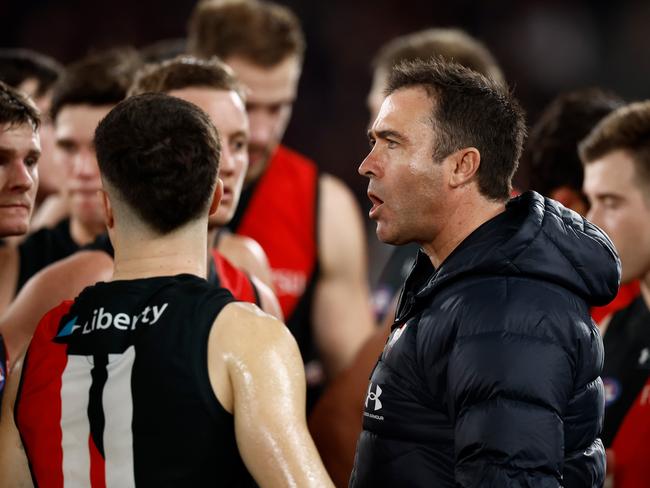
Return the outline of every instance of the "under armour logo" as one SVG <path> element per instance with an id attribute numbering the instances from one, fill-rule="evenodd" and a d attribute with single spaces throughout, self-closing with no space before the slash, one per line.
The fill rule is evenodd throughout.
<path id="1" fill-rule="evenodd" d="M 380 410 L 382 408 L 382 404 L 379 398 L 382 392 L 381 388 L 376 384 L 376 392 L 372 392 L 373 383 L 372 385 L 372 381 L 369 385 L 367 396 L 365 403 L 365 407 L 368 408 L 368 401 L 374 402 L 374 411 Z"/>
<path id="2" fill-rule="evenodd" d="M 642 351 L 641 351 L 638 362 L 639 365 L 642 366 L 647 362 L 650 357 L 650 348 L 645 347 Z"/>

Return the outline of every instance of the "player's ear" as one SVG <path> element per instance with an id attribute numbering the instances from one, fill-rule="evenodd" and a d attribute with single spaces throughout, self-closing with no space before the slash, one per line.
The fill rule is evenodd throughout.
<path id="1" fill-rule="evenodd" d="M 217 181 L 210 206 L 209 213 L 210 216 L 214 215 L 217 211 L 222 197 L 223 191 L 223 181 L 219 178 L 217 178 Z"/>
<path id="2" fill-rule="evenodd" d="M 114 228 L 114 215 L 112 207 L 109 196 L 106 191 L 102 189 L 103 190 L 99 190 L 101 193 L 105 217 L 105 223 L 107 228 Z"/>

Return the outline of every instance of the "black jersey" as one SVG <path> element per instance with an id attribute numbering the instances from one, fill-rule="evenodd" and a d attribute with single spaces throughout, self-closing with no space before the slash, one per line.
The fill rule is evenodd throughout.
<path id="1" fill-rule="evenodd" d="M 647 441 L 650 436 L 650 312 L 642 297 L 639 297 L 624 309 L 614 314 L 603 337 L 605 359 L 602 377 L 605 388 L 606 409 L 602 437 L 605 447 L 612 449 L 614 453 L 613 473 L 616 488 L 650 486 L 650 446 Z"/>
<path id="2" fill-rule="evenodd" d="M 80 247 L 72 238 L 70 231 L 70 223 L 69 219 L 65 219 L 52 228 L 43 228 L 31 234 L 18 246 L 19 260 L 19 274 L 16 289 L 16 293 L 20 290 L 25 283 L 35 274 L 42 269 L 55 262 L 65 258 L 78 251 Z"/>
<path id="3" fill-rule="evenodd" d="M 97 284 L 84 290 L 74 302 L 65 302 L 44 317 L 38 327 L 28 351 L 16 407 L 16 421 L 29 459 L 34 481 L 40 486 L 63 486 L 70 482 L 90 486 L 255 486 L 239 455 L 235 439 L 233 416 L 222 407 L 212 390 L 207 367 L 207 340 L 216 316 L 233 298 L 229 292 L 191 274 Z"/>

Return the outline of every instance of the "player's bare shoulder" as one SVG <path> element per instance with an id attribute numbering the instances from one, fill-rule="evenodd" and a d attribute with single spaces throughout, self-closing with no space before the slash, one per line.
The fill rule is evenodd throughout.
<path id="1" fill-rule="evenodd" d="M 254 304 L 242 302 L 234 302 L 225 306 L 215 321 L 211 335 L 219 344 L 219 348 L 234 354 L 264 354 L 269 347 L 295 347 L 295 340 L 284 324 L 273 316 L 264 312 Z"/>

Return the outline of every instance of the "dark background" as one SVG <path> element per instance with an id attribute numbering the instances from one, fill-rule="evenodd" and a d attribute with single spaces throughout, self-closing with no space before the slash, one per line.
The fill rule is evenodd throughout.
<path id="1" fill-rule="evenodd" d="M 379 46 L 392 37 L 431 26 L 459 26 L 485 42 L 500 62 L 511 85 L 527 110 L 529 124 L 549 100 L 560 91 L 590 85 L 599 85 L 617 92 L 628 100 L 647 98 L 650 85 L 650 58 L 648 51 L 650 24 L 650 1 L 615 2 L 609 1 L 524 1 L 492 0 L 479 3 L 462 0 L 454 2 L 408 1 L 280 1 L 291 7 L 302 21 L 308 44 L 304 71 L 292 121 L 285 140 L 291 146 L 316 159 L 324 170 L 337 175 L 348 183 L 365 207 L 365 180 L 356 174 L 356 168 L 367 151 L 365 132 L 368 121 L 365 99 L 370 83 L 370 61 Z M 140 47 L 161 39 L 185 36 L 187 20 L 196 0 L 176 0 L 165 2 L 151 0 L 91 2 L 76 0 L 22 0 L 1 3 L 2 21 L 0 45 L 4 47 L 27 47 L 50 55 L 65 63 L 72 61 L 93 49 L 129 44 Z"/>

